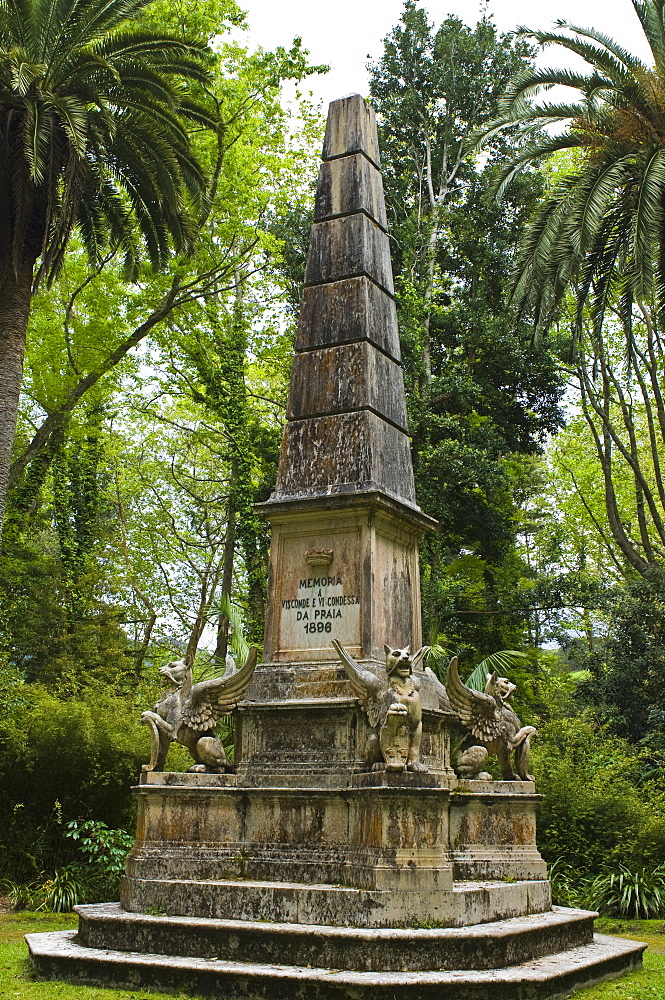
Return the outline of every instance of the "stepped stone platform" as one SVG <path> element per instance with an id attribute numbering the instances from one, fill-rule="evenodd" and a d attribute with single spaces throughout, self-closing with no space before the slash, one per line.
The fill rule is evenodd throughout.
<path id="1" fill-rule="evenodd" d="M 78 906 L 79 924 L 77 942 L 84 947 L 219 959 L 269 964 L 298 965 L 359 971 L 400 971 L 472 969 L 488 969 L 515 964 L 548 954 L 591 943 L 593 936 L 593 915 L 586 911 L 551 910 L 546 913 L 501 920 L 481 925 L 451 928 L 367 928 L 241 920 L 215 920 L 175 917 L 158 918 L 149 915 L 128 913 L 115 904 Z"/>
<path id="2" fill-rule="evenodd" d="M 495 927 L 494 961 L 502 954 L 516 964 L 452 969 L 372 971 L 315 966 L 306 961 L 315 955 L 325 955 L 328 944 L 324 929 L 294 925 L 276 925 L 272 928 L 245 929 L 258 942 L 273 929 L 285 950 L 276 960 L 239 961 L 220 956 L 233 952 L 234 923 L 205 921 L 195 929 L 205 943 L 206 956 L 88 947 L 74 931 L 27 935 L 32 961 L 39 974 L 48 979 L 66 979 L 84 985 L 109 985 L 132 990 L 145 988 L 217 997 L 263 997 L 278 1000 L 439 1000 L 549 1000 L 639 967 L 645 945 L 602 935 L 560 951 L 520 960 L 525 951 L 542 946 L 550 933 L 550 946 L 567 935 L 550 921 L 558 916 L 556 908 L 551 914 L 507 922 L 515 926 L 487 925 L 474 942 L 470 927 L 463 935 L 448 929 L 409 931 L 409 940 L 422 955 L 441 948 L 441 964 L 447 966 L 447 953 L 480 957 Z M 143 926 L 125 939 L 125 945 L 160 944 L 183 942 L 177 920 L 142 915 Z M 390 934 L 395 959 L 408 953 L 399 932 L 357 931 L 357 937 L 348 936 L 349 954 L 372 954 L 379 934 Z M 583 931 L 585 917 L 589 928 L 594 915 L 572 912 L 575 929 L 569 940 L 574 940 Z M 288 964 L 285 959 L 291 952 L 299 954 L 299 964 Z M 153 935 L 147 925 L 151 919 L 156 929 Z"/>

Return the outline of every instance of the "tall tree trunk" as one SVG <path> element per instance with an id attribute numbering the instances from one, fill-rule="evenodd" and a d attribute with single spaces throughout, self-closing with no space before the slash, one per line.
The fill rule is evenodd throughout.
<path id="1" fill-rule="evenodd" d="M 233 573 L 235 549 L 235 528 L 236 516 L 234 498 L 234 475 L 231 479 L 227 526 L 224 544 L 222 579 L 221 588 L 222 596 L 226 595 L 230 601 L 233 579 Z M 213 656 L 221 663 L 225 662 L 228 650 L 229 628 L 230 623 L 227 615 L 222 611 L 218 620 L 216 646 Z"/>
<path id="2" fill-rule="evenodd" d="M 32 291 L 33 274 L 36 257 L 27 255 L 22 261 L 17 274 L 8 262 L 4 279 L 0 285 L 0 541 L 5 510 L 13 443 L 15 435 L 18 409 L 22 381 L 26 336 Z"/>

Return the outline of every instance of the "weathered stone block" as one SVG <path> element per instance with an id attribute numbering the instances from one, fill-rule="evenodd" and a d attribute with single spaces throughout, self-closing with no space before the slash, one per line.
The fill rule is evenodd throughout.
<path id="1" fill-rule="evenodd" d="M 381 787 L 336 789 L 314 788 L 190 788 L 142 785 L 135 789 L 138 799 L 137 841 L 127 862 L 127 879 L 164 881 L 163 893 L 167 893 L 169 881 L 241 878 L 307 884 L 325 883 L 395 891 L 433 891 L 452 888 L 452 868 L 448 848 L 448 788 Z"/>
<path id="2" fill-rule="evenodd" d="M 346 215 L 359 211 L 366 213 L 385 230 L 387 230 L 387 220 L 381 173 L 364 155 L 359 153 L 323 162 L 320 167 L 314 211 L 314 220 L 318 222 L 340 215 Z"/>
<path id="3" fill-rule="evenodd" d="M 367 342 L 329 347 L 297 354 L 293 365 L 287 415 L 288 420 L 369 409 L 388 420 L 407 434 L 407 421 L 402 370 L 400 366 Z"/>
<path id="4" fill-rule="evenodd" d="M 416 891 L 389 889 L 367 889 L 321 884 L 302 885 L 276 881 L 264 882 L 246 878 L 197 880 L 192 879 L 142 878 L 133 874 L 123 880 L 123 908 L 130 912 L 144 913 L 157 908 L 169 914 L 218 919 L 254 920 L 324 926 L 378 928 L 418 927 L 426 923 L 439 927 L 475 927 L 475 935 L 483 938 L 483 925 L 493 921 L 549 912 L 552 906 L 549 883 L 545 880 L 508 883 L 491 881 L 456 883 L 450 891 L 420 889 Z"/>
<path id="5" fill-rule="evenodd" d="M 323 147 L 323 160 L 359 151 L 363 152 L 379 167 L 380 161 L 375 111 L 359 94 L 353 94 L 331 103 L 329 107 L 326 131 Z"/>
<path id="6" fill-rule="evenodd" d="M 298 333 L 295 346 L 297 351 L 341 343 L 365 340 L 371 341 L 385 353 L 399 362 L 401 357 L 398 333 L 395 302 L 389 295 L 366 277 L 357 277 L 337 281 L 332 283 L 305 288 L 302 300 Z"/>
<path id="7" fill-rule="evenodd" d="M 363 972 L 270 963 L 235 962 L 222 959 L 148 954 L 87 948 L 76 941 L 75 931 L 27 935 L 33 966 L 41 978 L 61 979 L 88 985 L 109 985 L 134 991 L 140 988 L 160 989 L 166 992 L 185 991 L 191 995 L 261 997 L 283 1000 L 305 997 L 311 1000 L 412 1000 L 416 994 L 419 1000 L 539 1000 L 567 996 L 572 991 L 640 968 L 645 944 L 596 934 L 594 942 L 499 969 L 481 970 Z"/>
<path id="8" fill-rule="evenodd" d="M 296 699 L 280 702 L 246 702 L 238 710 L 236 730 L 237 783 L 243 787 L 302 787 L 343 789 L 349 787 L 447 788 L 457 780 L 450 766 L 449 717 L 439 710 L 424 709 L 423 714 L 423 729 L 420 758 L 428 769 L 427 773 L 399 772 L 367 772 L 366 747 L 371 731 L 366 716 L 351 693 L 348 680 L 345 675 L 343 691 L 347 698 L 314 700 Z M 286 694 L 293 694 L 298 688 L 298 681 L 312 685 L 315 681 L 307 670 L 301 675 L 297 665 L 292 665 Z M 281 674 L 281 667 L 275 664 L 266 670 L 266 678 L 259 678 L 262 696 L 269 685 L 270 674 Z M 423 674 L 419 677 L 426 697 L 428 678 Z"/>
<path id="9" fill-rule="evenodd" d="M 356 700 L 348 689 L 348 680 L 343 689 L 347 699 L 317 701 L 300 698 L 296 705 L 293 701 L 278 703 L 246 703 L 238 713 L 237 727 L 238 769 L 242 784 L 250 787 L 264 785 L 284 786 L 343 787 L 350 784 L 352 774 L 363 767 L 366 726 Z"/>
<path id="10" fill-rule="evenodd" d="M 454 860 L 455 877 L 459 879 L 475 879 L 509 877 L 520 879 L 547 878 L 547 870 L 536 844 L 536 808 L 543 796 L 535 794 L 533 782 L 501 782 L 468 781 L 461 784 L 462 791 L 453 792 L 451 799 L 450 824 L 450 844 Z"/>
<path id="11" fill-rule="evenodd" d="M 362 213 L 315 223 L 311 230 L 305 281 L 306 285 L 338 280 L 344 278 L 366 275 L 391 295 L 394 291 L 388 236 L 378 225 Z"/>
<path id="12" fill-rule="evenodd" d="M 366 410 L 288 422 L 285 428 L 281 448 L 276 488 L 272 498 L 276 501 L 287 499 L 295 500 L 341 493 L 377 490 L 415 506 L 415 488 L 411 463 L 410 440 L 407 434 L 370 411 Z"/>
<path id="13" fill-rule="evenodd" d="M 478 928 L 348 928 L 320 925 L 315 928 L 301 924 L 178 917 L 158 917 L 122 911 L 116 903 L 76 906 L 79 917 L 79 943 L 86 947 L 131 951 L 139 950 L 160 955 L 189 955 L 235 961 L 275 963 L 326 968 L 384 971 L 456 969 L 492 969 L 590 943 L 593 939 L 593 914 L 586 911 L 558 910 L 483 925 L 481 933 Z"/>

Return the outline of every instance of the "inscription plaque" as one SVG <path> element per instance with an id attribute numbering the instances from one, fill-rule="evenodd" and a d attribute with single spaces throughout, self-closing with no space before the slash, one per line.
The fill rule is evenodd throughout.
<path id="1" fill-rule="evenodd" d="M 324 633 L 330 636 L 340 630 L 332 625 L 338 623 L 346 633 L 351 620 L 357 621 L 360 598 L 358 594 L 349 594 L 344 592 L 344 583 L 341 576 L 328 576 L 303 578 L 299 582 L 297 598 L 282 599 L 282 634 L 309 635 L 320 635 Z"/>
<path id="2" fill-rule="evenodd" d="M 335 536 L 333 532 L 324 539 L 327 545 L 334 541 L 335 556 L 326 560 L 327 565 L 312 554 L 322 555 L 323 541 L 317 538 L 315 547 L 310 537 L 288 536 L 283 538 L 281 585 L 278 598 L 278 647 L 280 654 L 298 654 L 315 650 L 325 651 L 325 657 L 332 660 L 331 643 L 332 638 L 357 649 L 360 645 L 361 601 L 360 582 L 358 570 L 359 540 L 357 531 L 345 531 Z"/>

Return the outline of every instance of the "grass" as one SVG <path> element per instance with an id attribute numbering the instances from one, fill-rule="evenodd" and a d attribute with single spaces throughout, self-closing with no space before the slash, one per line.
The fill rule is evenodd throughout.
<path id="1" fill-rule="evenodd" d="M 178 1000 L 184 1000 L 185 994 L 151 994 L 142 989 L 129 991 L 86 987 L 59 982 L 40 982 L 33 978 L 26 957 L 26 947 L 22 937 L 26 933 L 68 929 L 76 927 L 76 918 L 73 914 L 23 913 L 0 915 L 0 997 L 7 1000 L 102 1000 Z M 665 922 L 658 920 L 635 921 L 602 919 L 597 922 L 597 930 L 602 933 L 616 935 L 647 942 L 649 946 L 642 971 L 570 995 L 576 1000 L 665 1000 Z"/>
<path id="2" fill-rule="evenodd" d="M 625 937 L 647 943 L 649 949 L 645 952 L 643 968 L 639 971 L 585 990 L 578 991 L 570 995 L 576 1000 L 665 1000 L 665 923 L 661 920 L 619 920 L 607 918 L 602 918 L 596 921 L 596 929 L 599 933 Z"/>
<path id="3" fill-rule="evenodd" d="M 142 989 L 128 991 L 82 986 L 56 981 L 45 982 L 34 979 L 27 958 L 27 948 L 23 939 L 23 934 L 71 929 L 77 926 L 76 914 L 64 914 L 21 912 L 0 915 L 0 999 L 5 1000 L 145 1000 L 197 1000 L 186 994 L 154 994 Z"/>

